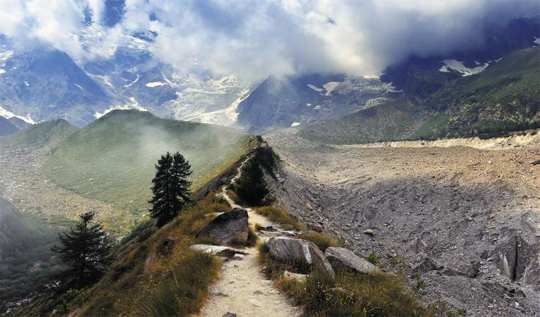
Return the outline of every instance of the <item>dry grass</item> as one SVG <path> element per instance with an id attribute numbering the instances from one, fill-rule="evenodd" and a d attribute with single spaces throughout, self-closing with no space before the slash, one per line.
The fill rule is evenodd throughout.
<path id="1" fill-rule="evenodd" d="M 404 281 L 400 277 L 383 273 L 371 274 L 361 274 L 342 266 L 335 266 L 336 276 L 332 278 L 319 269 L 312 269 L 296 263 L 283 263 L 272 258 L 266 245 L 264 244 L 259 247 L 260 253 L 259 261 L 267 268 L 266 274 L 274 280 L 276 286 L 287 294 L 297 304 L 303 306 L 308 316 L 434 316 L 434 310 L 425 308 L 414 295 L 408 292 L 404 285 Z M 293 280 L 283 279 L 282 275 L 284 270 L 300 273 L 311 273 L 306 282 L 300 282 Z"/>
<path id="2" fill-rule="evenodd" d="M 336 247 L 340 246 L 339 242 L 337 240 L 330 236 L 326 234 L 315 232 L 307 232 L 296 236 L 296 238 L 307 240 L 312 242 L 317 245 L 322 252 L 323 252 L 329 247 Z"/>
<path id="3" fill-rule="evenodd" d="M 298 231 L 305 231 L 306 227 L 297 219 L 291 215 L 285 210 L 281 208 L 272 206 L 263 207 L 255 208 L 255 212 L 268 218 L 270 221 L 284 225 Z"/>
<path id="4" fill-rule="evenodd" d="M 251 226 L 248 226 L 248 232 L 247 243 L 243 240 L 237 240 L 233 239 L 230 244 L 232 246 L 237 248 L 250 247 L 254 246 L 256 245 L 258 240 L 258 236 Z"/>
<path id="5" fill-rule="evenodd" d="M 227 191 L 228 196 L 237 204 L 240 205 L 246 205 L 239 197 L 235 191 L 231 188 L 228 188 Z"/>
<path id="6" fill-rule="evenodd" d="M 201 307 L 207 294 L 207 287 L 217 278 L 220 268 L 220 262 L 212 256 L 202 254 L 189 249 L 190 245 L 197 243 L 215 243 L 215 241 L 208 241 L 194 238 L 195 233 L 214 218 L 208 214 L 231 209 L 228 205 L 220 202 L 213 193 L 185 211 L 171 223 L 151 234 L 146 240 L 139 242 L 135 239 L 126 244 L 119 252 L 117 261 L 102 280 L 84 294 L 84 298 L 90 299 L 82 305 L 79 316 L 112 315 L 133 315 L 148 316 L 153 315 L 186 316 L 197 312 Z M 168 255 L 160 255 L 157 251 L 167 237 L 173 238 L 175 242 Z M 79 307 L 69 307 L 73 310 Z"/>

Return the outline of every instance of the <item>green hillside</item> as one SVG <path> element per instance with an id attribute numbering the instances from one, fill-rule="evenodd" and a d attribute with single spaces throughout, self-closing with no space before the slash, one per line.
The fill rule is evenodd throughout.
<path id="1" fill-rule="evenodd" d="M 193 171 L 192 179 L 194 190 L 219 174 L 225 167 L 234 163 L 240 156 L 249 150 L 251 136 L 233 129 L 217 126 L 197 123 L 160 119 L 147 112 L 131 111 L 113 111 L 70 136 L 51 152 L 43 165 L 43 171 L 47 176 L 58 184 L 74 191 L 83 196 L 105 201 L 134 212 L 146 211 L 148 201 L 151 197 L 151 181 L 155 172 L 154 166 L 160 156 L 168 151 L 181 153 L 190 161 Z"/>
<path id="2" fill-rule="evenodd" d="M 299 135 L 307 139 L 327 143 L 346 144 L 393 140 L 418 139 L 434 139 L 442 137 L 483 136 L 492 136 L 511 131 L 518 131 L 540 127 L 540 48 L 536 47 L 517 51 L 506 56 L 501 60 L 487 68 L 484 72 L 449 82 L 442 90 L 422 99 L 406 98 L 361 111 L 342 118 L 306 127 L 300 131 Z"/>
<path id="3" fill-rule="evenodd" d="M 478 75 L 463 78 L 448 85 L 441 91 L 427 101 L 428 105 L 436 110 L 445 109 L 444 114 L 448 118 L 446 124 L 440 124 L 440 136 L 467 136 L 497 133 L 507 131 L 517 131 L 540 127 L 540 48 L 532 48 L 515 52 L 507 56 Z"/>
<path id="4" fill-rule="evenodd" d="M 34 146 L 53 146 L 78 130 L 77 128 L 65 120 L 61 119 L 52 120 L 33 125 L 7 137 L 0 139 L 0 145 Z"/>
<path id="5" fill-rule="evenodd" d="M 56 241 L 56 231 L 48 226 L 42 219 L 29 215 L 24 215 L 8 201 L 0 196 L 0 312 L 5 311 L 4 304 L 13 299 L 19 299 L 38 289 L 51 281 L 51 273 L 57 272 L 50 248 Z"/>
<path id="6" fill-rule="evenodd" d="M 326 122 L 306 127 L 299 132 L 299 135 L 310 140 L 325 143 L 351 144 L 358 143 L 362 143 L 385 140 L 392 140 L 412 136 L 416 131 L 416 123 L 427 118 L 426 114 L 418 108 L 414 102 L 408 99 L 400 99 L 377 107 L 373 107 L 336 120 Z"/>
<path id="7" fill-rule="evenodd" d="M 1 116 L 0 117 L 0 137 L 6 136 L 15 133 L 19 130 L 14 124 L 7 119 Z"/>

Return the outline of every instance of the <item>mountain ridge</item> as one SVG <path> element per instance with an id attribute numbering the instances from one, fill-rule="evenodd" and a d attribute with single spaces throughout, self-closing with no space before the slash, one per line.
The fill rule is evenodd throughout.
<path id="1" fill-rule="evenodd" d="M 538 128 L 540 124 L 540 89 L 537 84 L 540 73 L 540 46 L 516 51 L 506 56 L 499 62 L 492 65 L 479 74 L 460 78 L 446 84 L 443 88 L 424 98 L 414 97 L 406 97 L 400 100 L 358 112 L 342 118 L 306 127 L 300 131 L 299 135 L 311 140 L 332 143 L 360 143 L 381 141 L 415 139 L 433 139 L 445 137 L 465 137 L 479 135 L 492 136 L 507 132 Z"/>

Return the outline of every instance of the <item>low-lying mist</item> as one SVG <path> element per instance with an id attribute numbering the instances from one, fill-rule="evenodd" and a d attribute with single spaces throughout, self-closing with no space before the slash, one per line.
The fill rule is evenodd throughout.
<path id="1" fill-rule="evenodd" d="M 51 153 L 44 165 L 44 170 L 48 177 L 60 185 L 71 189 L 84 196 L 99 199 L 136 212 L 144 211 L 148 206 L 147 202 L 151 197 L 151 181 L 155 173 L 155 165 L 160 156 L 168 152 L 180 152 L 190 162 L 193 172 L 191 179 L 196 189 L 200 181 L 211 176 L 212 172 L 225 162 L 239 155 L 247 144 L 249 136 L 233 129 L 201 124 L 160 119 L 148 113 L 133 111 L 121 111 L 99 120 L 70 137 Z"/>

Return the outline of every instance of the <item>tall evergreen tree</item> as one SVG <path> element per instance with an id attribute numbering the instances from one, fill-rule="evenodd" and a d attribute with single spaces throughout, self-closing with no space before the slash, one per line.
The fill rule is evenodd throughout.
<path id="1" fill-rule="evenodd" d="M 243 201 L 253 206 L 260 206 L 265 204 L 269 191 L 265 181 L 263 172 L 257 160 L 249 160 L 241 171 L 241 174 L 235 186 L 235 191 Z"/>
<path id="2" fill-rule="evenodd" d="M 160 157 L 156 166 L 156 175 L 153 181 L 153 188 L 152 186 L 153 198 L 149 201 L 152 205 L 150 212 L 151 216 L 157 219 L 157 225 L 161 227 L 174 218 L 190 200 L 190 195 L 189 188 L 192 183 L 186 179 L 192 174 L 190 163 L 178 152 L 172 155 L 168 152 Z"/>
<path id="3" fill-rule="evenodd" d="M 69 285 L 80 289 L 97 281 L 103 274 L 111 261 L 112 242 L 107 236 L 100 223 L 91 224 L 96 213 L 92 212 L 88 212 L 79 216 L 81 220 L 66 233 L 59 233 L 60 246 L 53 246 L 52 251 L 58 253 L 60 258 L 68 267 L 64 274 L 64 278 Z"/>

